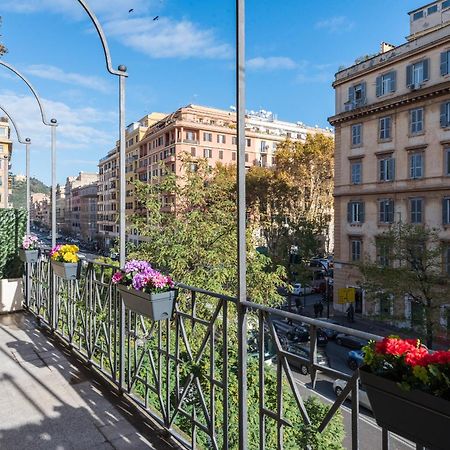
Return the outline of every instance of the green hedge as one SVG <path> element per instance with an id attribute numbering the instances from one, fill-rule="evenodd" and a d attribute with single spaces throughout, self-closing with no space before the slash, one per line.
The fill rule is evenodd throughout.
<path id="1" fill-rule="evenodd" d="M 18 251 L 26 231 L 26 221 L 27 215 L 25 209 L 15 209 L 9 208 L 7 209 L 0 209 L 0 279 L 11 278 L 17 278 L 23 275 L 23 263 L 19 260 Z"/>

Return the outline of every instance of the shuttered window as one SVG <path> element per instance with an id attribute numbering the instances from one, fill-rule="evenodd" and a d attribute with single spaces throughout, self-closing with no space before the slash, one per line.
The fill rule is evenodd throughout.
<path id="1" fill-rule="evenodd" d="M 365 214 L 365 207 L 364 202 L 358 202 L 352 201 L 354 202 L 349 202 L 347 205 L 347 218 L 349 223 L 355 224 L 359 224 L 364 222 Z"/>
<path id="2" fill-rule="evenodd" d="M 391 118 L 389 115 L 388 117 L 384 117 L 379 119 L 379 139 L 382 140 L 386 140 L 391 138 Z"/>
<path id="3" fill-rule="evenodd" d="M 407 87 L 412 88 L 419 88 L 423 82 L 429 80 L 429 58 L 421 61 L 407 66 L 406 71 Z"/>
<path id="4" fill-rule="evenodd" d="M 413 134 L 421 133 L 423 131 L 424 127 L 424 109 L 422 108 L 416 108 L 410 111 L 410 133 Z"/>
<path id="5" fill-rule="evenodd" d="M 418 153 L 413 153 L 409 155 L 410 177 L 412 179 L 422 178 L 423 176 L 424 156 L 422 152 L 416 152 Z"/>
<path id="6" fill-rule="evenodd" d="M 351 163 L 351 183 L 354 184 L 361 184 L 362 182 L 362 162 L 360 161 L 355 161 Z"/>
<path id="7" fill-rule="evenodd" d="M 423 200 L 420 198 L 412 198 L 414 199 L 410 199 L 410 222 L 413 224 L 418 224 L 422 223 L 423 209 Z"/>
<path id="8" fill-rule="evenodd" d="M 384 200 L 380 200 L 379 203 L 379 222 L 382 223 L 393 223 L 394 221 L 394 201 L 391 199 L 386 199 Z"/>
<path id="9" fill-rule="evenodd" d="M 395 159 L 389 156 L 389 157 L 384 158 L 379 160 L 378 165 L 379 163 L 379 181 L 384 182 L 389 181 L 393 181 L 395 178 Z"/>
<path id="10" fill-rule="evenodd" d="M 450 102 L 446 102 L 441 104 L 440 113 L 440 126 L 444 128 L 449 126 L 450 124 Z"/>
<path id="11" fill-rule="evenodd" d="M 450 198 L 444 198 L 442 202 L 442 214 L 443 224 L 446 225 L 450 225 Z"/>
<path id="12" fill-rule="evenodd" d="M 450 71 L 449 65 L 450 57 L 450 51 L 448 50 L 446 51 L 441 53 L 440 58 L 440 68 L 441 76 L 449 75 Z"/>
<path id="13" fill-rule="evenodd" d="M 351 126 L 352 138 L 352 146 L 358 146 L 362 144 L 362 124 L 355 124 Z"/>
<path id="14" fill-rule="evenodd" d="M 392 71 L 377 77 L 376 82 L 376 96 L 379 97 L 396 91 L 396 71 Z"/>

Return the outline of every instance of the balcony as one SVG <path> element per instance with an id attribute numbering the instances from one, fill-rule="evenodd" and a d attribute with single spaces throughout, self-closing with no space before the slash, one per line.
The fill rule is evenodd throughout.
<path id="1" fill-rule="evenodd" d="M 317 328 L 322 327 L 366 339 L 380 339 L 370 334 L 246 301 L 242 305 L 248 316 L 247 367 L 253 367 L 242 392 L 238 384 L 239 375 L 245 372 L 236 358 L 238 336 L 236 318 L 239 303 L 236 298 L 180 284 L 172 321 L 152 322 L 123 307 L 116 288 L 111 284 L 112 266 L 84 260 L 79 281 L 67 281 L 53 277 L 50 263 L 44 255 L 39 262 L 32 265 L 25 313 L 2 318 L 0 325 L 1 364 L 4 382 L 9 394 L 3 397 L 3 422 L 9 431 L 0 433 L 0 448 L 5 439 L 11 439 L 16 443 L 35 442 L 39 439 L 62 440 L 63 433 L 53 431 L 67 428 L 66 439 L 79 439 L 78 449 L 83 439 L 99 442 L 113 443 L 113 436 L 140 443 L 153 436 L 166 436 L 164 441 L 151 443 L 155 449 L 173 448 L 174 443 L 183 449 L 206 448 L 222 449 L 235 448 L 241 435 L 238 392 L 250 411 L 251 441 L 244 448 L 292 448 L 291 431 L 310 419 L 303 400 L 315 393 L 327 378 L 344 380 L 343 392 L 329 401 L 330 407 L 320 424 L 319 431 L 324 434 L 337 411 L 341 410 L 346 428 L 345 449 L 389 449 L 389 439 L 400 449 L 414 448 L 406 441 L 378 428 L 373 420 L 359 413 L 358 371 L 346 373 L 321 363 L 317 358 Z M 277 334 L 274 323 L 276 319 L 301 320 L 310 326 L 309 358 L 296 356 L 286 350 Z M 302 379 L 290 368 L 297 362 L 306 366 L 310 375 Z M 275 359 L 267 360 L 267 345 L 270 341 L 274 345 Z M 143 424 L 141 413 L 150 419 L 143 431 L 136 424 Z M 120 401 L 120 409 L 125 412 L 128 422 L 116 410 L 115 401 Z M 351 408 L 343 405 L 348 394 L 352 394 Z M 143 445 L 130 448 L 150 448 Z M 21 446 L 13 448 L 42 448 Z M 288 403 L 293 410 L 285 410 Z"/>

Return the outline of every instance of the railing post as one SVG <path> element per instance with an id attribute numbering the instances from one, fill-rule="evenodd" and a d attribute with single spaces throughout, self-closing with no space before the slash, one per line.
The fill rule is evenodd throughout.
<path id="1" fill-rule="evenodd" d="M 51 331 L 54 332 L 57 327 L 57 298 L 56 279 L 53 270 L 49 261 L 49 267 L 50 293 L 50 297 L 51 301 L 49 307 L 50 305 L 50 318 L 49 316 L 50 321 Z"/>
<path id="2" fill-rule="evenodd" d="M 389 450 L 390 444 L 390 434 L 388 430 L 384 428 L 382 428 L 382 450 Z"/>
<path id="3" fill-rule="evenodd" d="M 315 388 L 317 377 L 317 371 L 315 367 L 317 360 L 317 329 L 315 325 L 310 326 L 310 356 L 309 354 L 310 362 L 310 374 L 312 389 L 316 389 Z"/>
<path id="4" fill-rule="evenodd" d="M 351 421 L 352 443 L 352 450 L 359 450 L 359 377 L 355 377 L 353 384 L 351 402 L 352 406 L 351 413 Z"/>

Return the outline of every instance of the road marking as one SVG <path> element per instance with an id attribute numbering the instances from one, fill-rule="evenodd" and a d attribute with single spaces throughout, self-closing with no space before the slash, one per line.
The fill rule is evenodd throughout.
<path id="1" fill-rule="evenodd" d="M 334 403 L 332 400 L 319 392 L 310 388 L 302 381 L 298 379 L 295 379 L 295 382 L 302 386 L 306 389 L 312 392 L 316 395 L 322 398 L 328 402 L 332 404 Z M 401 437 L 391 433 L 390 436 L 406 446 L 412 449 L 416 449 L 416 446 L 411 444 L 410 442 Z M 381 432 L 381 428 L 377 425 L 375 421 L 371 419 L 360 414 L 359 416 L 361 420 Z M 348 413 L 351 414 L 351 409 L 344 405 L 341 405 L 341 408 Z"/>

